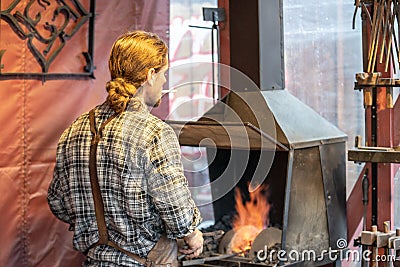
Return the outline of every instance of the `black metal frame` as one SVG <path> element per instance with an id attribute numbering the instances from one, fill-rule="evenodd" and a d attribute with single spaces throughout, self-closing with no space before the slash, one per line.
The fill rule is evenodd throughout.
<path id="1" fill-rule="evenodd" d="M 0 11 L 0 18 L 7 22 L 13 30 L 22 40 L 27 39 L 27 45 L 33 56 L 41 67 L 42 73 L 17 73 L 1 72 L 5 65 L 1 62 L 6 50 L 0 50 L 0 80 L 17 79 L 36 79 L 44 81 L 48 80 L 65 79 L 94 78 L 94 71 L 95 67 L 93 63 L 94 33 L 95 7 L 95 0 L 90 0 L 90 4 L 89 13 L 78 0 L 71 0 L 72 4 L 76 10 L 72 9 L 64 0 L 56 0 L 60 5 L 53 13 L 53 20 L 60 14 L 65 16 L 67 22 L 73 16 L 77 22 L 72 32 L 68 33 L 62 30 L 69 24 L 65 22 L 59 30 L 49 22 L 45 23 L 46 30 L 50 31 L 50 37 L 46 38 L 40 34 L 36 27 L 42 16 L 42 13 L 38 12 L 34 18 L 30 17 L 29 12 L 34 1 L 29 2 L 24 9 L 23 14 L 16 10 L 13 14 L 13 9 L 19 4 L 21 0 L 14 0 L 7 9 Z M 82 52 L 86 62 L 82 73 L 49 73 L 48 71 L 51 64 L 61 51 L 67 41 L 89 20 L 87 40 L 88 52 Z M 46 49 L 41 52 L 33 45 L 33 38 L 46 45 Z M 47 59 L 45 57 L 50 51 L 56 40 L 61 41 L 61 45 L 54 50 Z M 50 2 L 43 1 L 36 2 L 46 10 L 46 6 L 50 6 Z M 21 25 L 29 31 L 25 32 Z"/>
<path id="2" fill-rule="evenodd" d="M 207 29 L 211 30 L 211 51 L 212 73 L 212 95 L 215 104 L 216 96 L 215 98 L 216 90 L 216 84 L 220 84 L 219 83 L 219 78 L 220 72 L 218 63 L 220 62 L 220 30 L 217 22 L 222 22 L 226 20 L 225 8 L 213 8 L 203 7 L 202 12 L 203 10 L 203 21 L 213 21 L 213 26 L 209 27 L 190 25 L 188 26 L 194 28 Z M 217 62 L 215 59 L 214 50 L 215 52 L 214 29 L 216 33 L 217 43 L 216 47 L 217 51 Z M 215 81 L 215 66 L 217 69 L 218 79 L 217 83 Z M 219 100 L 221 97 L 220 87 L 219 89 L 217 99 Z"/>

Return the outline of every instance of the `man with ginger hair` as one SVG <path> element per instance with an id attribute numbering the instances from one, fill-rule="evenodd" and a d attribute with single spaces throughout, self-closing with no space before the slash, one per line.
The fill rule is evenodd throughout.
<path id="1" fill-rule="evenodd" d="M 188 246 L 180 251 L 190 258 L 197 257 L 203 250 L 203 234 L 196 228 L 202 220 L 199 211 L 191 197 L 181 163 L 179 144 L 172 128 L 149 112 L 149 108 L 160 105 L 162 85 L 166 82 L 165 74 L 168 69 L 168 50 L 166 45 L 156 34 L 140 31 L 135 31 L 121 35 L 112 47 L 109 60 L 111 79 L 106 86 L 108 94 L 106 101 L 78 117 L 63 133 L 58 143 L 56 161 L 53 178 L 48 191 L 48 202 L 52 212 L 59 219 L 71 225 L 74 232 L 73 242 L 74 248 L 86 254 L 85 266 L 140 266 L 144 264 L 128 254 L 132 253 L 145 259 L 163 235 L 171 241 L 181 237 Z M 104 217 L 109 243 L 116 245 L 99 244 L 100 238 L 96 210 L 93 198 L 89 168 L 92 139 L 96 142 L 96 172 L 104 209 Z"/>

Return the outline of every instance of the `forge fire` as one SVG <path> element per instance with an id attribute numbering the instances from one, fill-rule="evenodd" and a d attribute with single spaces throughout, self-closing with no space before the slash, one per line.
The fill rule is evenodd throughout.
<path id="1" fill-rule="evenodd" d="M 260 232 L 268 226 L 269 220 L 268 216 L 270 208 L 270 204 L 268 202 L 266 192 L 267 186 L 260 186 L 257 190 L 250 193 L 250 200 L 245 202 L 244 202 L 241 191 L 236 187 L 235 193 L 236 209 L 237 213 L 233 219 L 233 228 L 234 234 L 231 241 L 230 248 L 226 251 L 229 253 L 237 253 L 241 255 L 245 255 L 250 251 L 252 243 Z"/>

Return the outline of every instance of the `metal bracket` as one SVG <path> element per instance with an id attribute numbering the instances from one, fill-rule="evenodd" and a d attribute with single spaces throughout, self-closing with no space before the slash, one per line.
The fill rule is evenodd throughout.
<path id="1" fill-rule="evenodd" d="M 0 50 L 0 80 L 15 79 L 38 79 L 44 81 L 52 79 L 59 79 L 94 78 L 93 52 L 94 38 L 95 0 L 89 0 L 89 11 L 86 10 L 85 5 L 78 0 L 65 0 L 49 1 L 45 0 L 31 1 L 14 0 L 6 9 L 0 11 L 0 18 L 9 24 L 10 28 L 14 31 L 21 40 L 25 40 L 27 46 L 33 57 L 40 66 L 42 72 L 32 73 L 4 72 L 6 66 L 2 64 L 2 60 L 7 53 L 4 49 Z M 49 72 L 50 66 L 66 45 L 69 40 L 88 22 L 87 49 L 89 50 L 82 53 L 87 65 L 82 67 L 82 72 L 78 73 L 55 73 Z"/>

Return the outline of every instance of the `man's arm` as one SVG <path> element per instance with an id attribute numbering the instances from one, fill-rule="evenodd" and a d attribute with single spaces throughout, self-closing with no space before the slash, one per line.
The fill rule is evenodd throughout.
<path id="1" fill-rule="evenodd" d="M 64 202 L 65 197 L 65 192 L 68 192 L 67 184 L 66 180 L 67 178 L 67 174 L 64 168 L 65 143 L 63 140 L 62 142 L 64 134 L 61 138 L 57 148 L 56 164 L 54 169 L 53 178 L 48 189 L 48 193 L 47 197 L 49 206 L 53 214 L 59 219 L 69 224 L 73 223 L 72 222 Z"/>
<path id="2" fill-rule="evenodd" d="M 201 215 L 192 198 L 189 190 L 187 180 L 183 173 L 180 148 L 176 136 L 171 127 L 167 125 L 162 129 L 152 139 L 147 151 L 148 159 L 147 173 L 148 177 L 148 188 L 154 204 L 163 220 L 166 225 L 168 238 L 181 238 L 189 235 L 194 231 L 201 221 Z"/>

